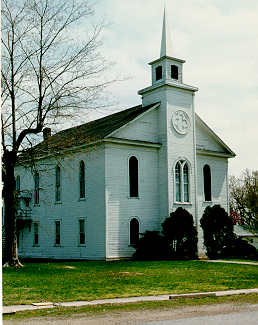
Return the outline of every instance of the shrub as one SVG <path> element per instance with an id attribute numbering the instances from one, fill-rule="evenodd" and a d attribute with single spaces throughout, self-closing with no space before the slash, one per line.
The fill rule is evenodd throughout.
<path id="1" fill-rule="evenodd" d="M 207 256 L 212 259 L 232 257 L 235 238 L 233 231 L 233 224 L 231 219 L 228 215 L 224 208 L 219 205 L 214 205 L 213 207 L 207 206 L 200 221 L 201 226 L 203 230 L 204 238 L 204 245 L 206 246 Z"/>
<path id="2" fill-rule="evenodd" d="M 197 256 L 197 231 L 194 224 L 193 216 L 186 210 L 180 207 L 176 211 L 171 213 L 169 218 L 168 218 L 162 223 L 163 230 L 162 232 L 166 240 L 170 244 L 169 259 L 195 259 Z"/>
<path id="3" fill-rule="evenodd" d="M 258 260 L 258 250 L 252 245 L 245 240 L 241 238 L 236 238 L 234 242 L 233 250 L 233 254 L 232 257 L 238 259 L 243 259 Z"/>
<path id="4" fill-rule="evenodd" d="M 145 233 L 141 234 L 142 236 L 139 240 L 137 244 L 133 245 L 136 249 L 136 251 L 133 255 L 134 259 L 139 260 L 166 260 L 168 255 L 169 246 L 166 242 L 164 236 L 160 235 L 158 231 L 145 231 Z"/>

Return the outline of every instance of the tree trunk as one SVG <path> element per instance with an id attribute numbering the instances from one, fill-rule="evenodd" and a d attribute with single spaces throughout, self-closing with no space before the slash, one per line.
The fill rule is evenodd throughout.
<path id="1" fill-rule="evenodd" d="M 16 158 L 14 153 L 6 151 L 3 156 L 3 161 L 5 168 L 5 172 L 3 176 L 4 187 L 3 188 L 4 210 L 4 222 L 5 240 L 4 265 L 2 266 L 6 267 L 10 266 L 17 267 L 22 266 L 18 258 L 17 235 L 17 206 L 18 194 L 16 191 L 16 185 L 14 173 L 14 169 Z"/>

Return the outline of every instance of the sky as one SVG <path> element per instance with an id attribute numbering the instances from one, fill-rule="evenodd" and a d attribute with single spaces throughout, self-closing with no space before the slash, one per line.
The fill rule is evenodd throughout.
<path id="1" fill-rule="evenodd" d="M 157 0 L 100 0 L 94 5 L 95 15 L 93 19 L 97 20 L 104 16 L 112 24 L 102 32 L 104 44 L 101 51 L 104 56 L 117 62 L 112 73 L 131 78 L 125 81 L 117 83 L 111 88 L 112 92 L 120 102 L 118 107 L 120 110 L 141 104 L 141 98 L 136 91 L 151 85 L 151 69 L 148 63 L 159 58 L 160 50 L 164 5 L 166 5 L 167 16 L 171 35 L 174 54 L 176 58 L 186 60 L 183 69 L 183 83 L 199 88 L 195 96 L 195 111 L 216 134 L 238 155 L 229 161 L 229 174 L 239 177 L 246 168 L 253 170 L 258 170 L 258 22 L 258 0 L 171 0 L 167 1 Z"/>

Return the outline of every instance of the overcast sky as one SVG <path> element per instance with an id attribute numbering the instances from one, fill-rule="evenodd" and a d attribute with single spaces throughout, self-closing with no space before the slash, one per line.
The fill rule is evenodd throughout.
<path id="1" fill-rule="evenodd" d="M 229 174 L 239 176 L 244 169 L 258 170 L 258 19 L 258 0 L 252 0 L 157 0 L 99 0 L 95 7 L 95 20 L 105 15 L 107 20 L 113 24 L 103 32 L 104 44 L 102 51 L 106 56 L 117 62 L 113 72 L 126 76 L 132 75 L 132 79 L 116 85 L 111 89 L 120 102 L 120 109 L 124 109 L 141 103 L 141 97 L 137 95 L 137 91 L 150 85 L 151 79 L 149 62 L 159 58 L 164 7 L 165 3 L 172 41 L 174 57 L 185 60 L 182 82 L 200 88 L 195 97 L 195 111 L 208 125 L 238 156 L 230 160 L 229 167 Z"/>

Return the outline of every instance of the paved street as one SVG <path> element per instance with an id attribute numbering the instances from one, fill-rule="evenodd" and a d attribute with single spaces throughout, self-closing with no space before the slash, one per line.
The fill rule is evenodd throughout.
<path id="1" fill-rule="evenodd" d="M 229 324 L 240 325 L 253 325 L 258 324 L 258 311 L 251 311 L 247 312 L 228 314 L 222 314 L 209 316 L 195 317 L 169 320 L 153 322 L 149 322 L 141 323 L 141 325 L 197 325 L 225 325 Z"/>
<path id="2" fill-rule="evenodd" d="M 258 317 L 258 303 L 249 303 L 232 302 L 228 303 L 207 305 L 197 305 L 191 306 L 185 305 L 175 306 L 171 306 L 171 308 L 154 308 L 150 309 L 146 308 L 142 309 L 127 310 L 121 311 L 117 310 L 113 311 L 106 311 L 103 305 L 103 312 L 95 314 L 73 313 L 67 316 L 61 312 L 55 316 L 50 317 L 47 314 L 43 317 L 26 318 L 14 320 L 12 319 L 4 321 L 3 325 L 90 325 L 163 325 L 190 325 L 201 324 L 214 325 L 230 324 L 237 325 L 256 325 Z"/>

